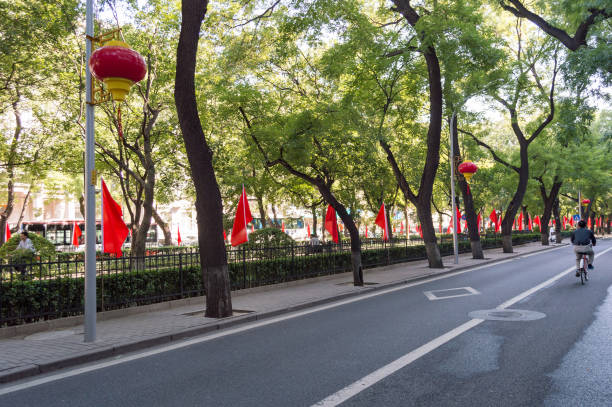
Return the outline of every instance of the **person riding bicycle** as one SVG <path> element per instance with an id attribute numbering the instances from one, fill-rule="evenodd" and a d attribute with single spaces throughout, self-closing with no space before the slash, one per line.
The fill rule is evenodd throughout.
<path id="1" fill-rule="evenodd" d="M 578 222 L 578 227 L 571 235 L 571 241 L 574 246 L 574 251 L 576 255 L 576 264 L 577 268 L 576 275 L 578 278 L 580 275 L 580 261 L 584 253 L 588 255 L 588 268 L 589 270 L 593 269 L 594 252 L 592 246 L 596 246 L 596 240 L 593 232 L 586 227 L 586 223 L 583 219 Z"/>

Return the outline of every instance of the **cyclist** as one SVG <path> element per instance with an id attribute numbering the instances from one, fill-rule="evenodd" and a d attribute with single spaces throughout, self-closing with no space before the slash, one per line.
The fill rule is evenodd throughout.
<path id="1" fill-rule="evenodd" d="M 578 222 L 578 227 L 571 235 L 571 241 L 574 246 L 574 251 L 576 255 L 576 264 L 577 268 L 576 273 L 576 277 L 580 277 L 580 260 L 583 254 L 588 254 L 588 269 L 592 271 L 593 267 L 594 253 L 592 246 L 596 246 L 596 240 L 592 231 L 586 227 L 586 223 L 583 219 Z"/>

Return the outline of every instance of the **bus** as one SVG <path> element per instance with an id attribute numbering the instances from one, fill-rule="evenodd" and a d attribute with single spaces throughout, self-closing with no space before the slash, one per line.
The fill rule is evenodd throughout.
<path id="1" fill-rule="evenodd" d="M 73 248 L 72 243 L 72 234 L 75 221 L 83 233 L 79 239 L 80 246 L 85 243 L 85 222 L 82 220 L 52 220 L 50 221 L 30 221 L 22 223 L 23 230 L 40 235 L 50 241 L 56 246 L 57 250 L 69 250 Z M 151 224 L 149 231 L 147 234 L 146 241 L 147 246 L 155 246 L 158 242 L 158 229 L 156 224 Z M 96 246 L 101 244 L 102 235 L 101 222 L 96 220 Z M 130 246 L 131 237 L 129 234 L 125 241 L 126 247 Z"/>
<path id="2" fill-rule="evenodd" d="M 304 240 L 308 238 L 307 231 L 303 217 L 285 217 L 287 218 L 267 219 L 266 224 L 267 227 L 271 227 L 279 229 L 283 229 L 282 228 L 284 224 L 285 231 L 289 236 L 295 240 Z M 254 229 L 257 230 L 262 228 L 261 218 L 253 218 L 252 224 L 254 225 Z"/>

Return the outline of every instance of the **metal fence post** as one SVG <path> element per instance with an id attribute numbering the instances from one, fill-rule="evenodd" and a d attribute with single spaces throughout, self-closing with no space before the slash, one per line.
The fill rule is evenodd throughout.
<path id="1" fill-rule="evenodd" d="M 179 272 L 180 288 L 181 298 L 185 297 L 184 296 L 184 282 L 183 278 L 182 259 L 182 253 L 183 252 L 179 251 Z"/>

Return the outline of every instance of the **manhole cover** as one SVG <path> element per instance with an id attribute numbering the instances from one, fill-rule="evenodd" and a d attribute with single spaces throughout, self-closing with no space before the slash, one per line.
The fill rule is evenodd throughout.
<path id="1" fill-rule="evenodd" d="M 501 310 L 497 309 L 493 309 L 491 310 L 478 310 L 470 312 L 469 315 L 471 318 L 488 320 L 509 321 L 530 321 L 543 318 L 547 315 L 543 313 L 535 311 L 512 309 Z"/>

